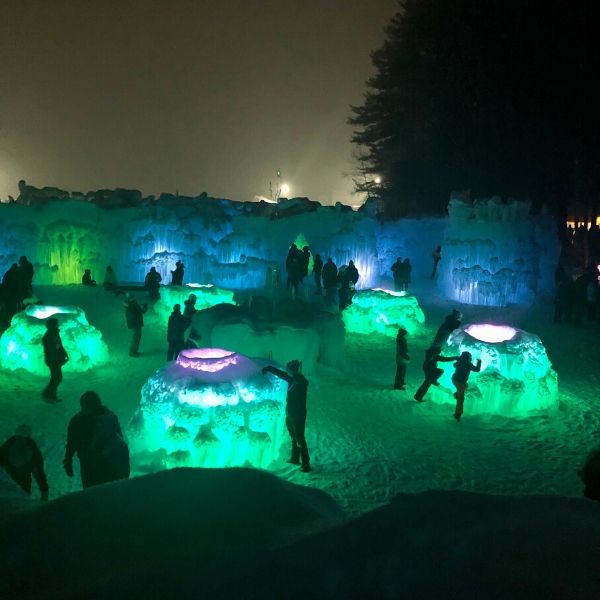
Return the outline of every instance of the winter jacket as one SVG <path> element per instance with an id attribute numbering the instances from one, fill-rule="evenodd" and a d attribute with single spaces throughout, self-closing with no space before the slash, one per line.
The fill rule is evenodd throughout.
<path id="1" fill-rule="evenodd" d="M 456 361 L 454 366 L 455 372 L 452 377 L 452 380 L 454 383 L 465 384 L 467 383 L 469 376 L 471 372 L 479 372 L 481 368 L 481 360 L 478 360 L 476 365 L 471 364 L 470 361 L 460 359 Z"/>
<path id="2" fill-rule="evenodd" d="M 135 329 L 140 328 L 144 326 L 143 314 L 144 314 L 148 308 L 140 306 L 136 300 L 130 300 L 126 305 L 126 320 L 128 329 Z"/>
<path id="3" fill-rule="evenodd" d="M 191 322 L 191 319 L 183 315 L 179 312 L 173 312 L 168 319 L 167 340 L 170 343 L 184 343 L 185 332 Z"/>
<path id="4" fill-rule="evenodd" d="M 27 493 L 31 493 L 32 475 L 35 479 L 41 491 L 48 492 L 48 484 L 44 468 L 43 458 L 37 444 L 30 438 L 26 438 L 24 445 L 18 444 L 17 436 L 13 436 L 0 446 L 0 464 L 17 484 Z"/>
<path id="5" fill-rule="evenodd" d="M 336 266 L 333 262 L 327 261 L 323 267 L 322 272 L 322 276 L 323 286 L 326 288 L 336 287 L 337 283 L 337 279 L 338 271 Z"/>
<path id="6" fill-rule="evenodd" d="M 47 330 L 42 339 L 45 362 L 48 366 L 62 366 L 67 362 L 68 356 L 63 346 L 61 338 L 58 330 Z"/>
<path id="7" fill-rule="evenodd" d="M 307 411 L 307 391 L 309 382 L 300 372 L 290 376 L 287 372 L 268 365 L 264 370 L 270 372 L 276 376 L 284 380 L 288 383 L 288 388 L 286 400 L 286 416 L 292 419 L 305 419 Z"/>
<path id="8" fill-rule="evenodd" d="M 396 338 L 396 364 L 401 365 L 406 364 L 410 359 L 408 351 L 407 341 L 405 335 L 398 334 Z"/>

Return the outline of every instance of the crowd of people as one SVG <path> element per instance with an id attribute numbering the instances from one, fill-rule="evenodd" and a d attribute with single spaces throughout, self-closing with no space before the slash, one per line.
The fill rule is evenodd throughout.
<path id="1" fill-rule="evenodd" d="M 129 477 L 129 451 L 116 415 L 103 405 L 96 391 L 87 391 L 80 398 L 81 409 L 69 422 L 63 468 L 69 477 L 74 476 L 73 457 L 78 457 L 83 488 Z M 302 284 L 312 270 L 316 295 L 323 295 L 325 304 L 338 305 L 341 311 L 351 303 L 355 288 L 360 276 L 352 260 L 338 268 L 330 256 L 324 263 L 319 254 L 312 255 L 308 245 L 300 249 L 292 243 L 286 259 L 287 284 L 293 297 L 297 298 Z M 422 365 L 424 379 L 414 395 L 416 402 L 423 402 L 430 387 L 438 385 L 443 371 L 439 363 L 454 362 L 452 380 L 456 402 L 454 417 L 459 422 L 463 416 L 465 396 L 470 374 L 481 370 L 481 360 L 474 361 L 469 351 L 456 356 L 442 356 L 442 349 L 451 333 L 461 325 L 463 315 L 454 309 L 443 321 L 426 351 Z M 311 471 L 310 458 L 305 436 L 308 381 L 301 371 L 301 363 L 295 360 L 288 363 L 285 371 L 271 366 L 263 368 L 263 374 L 283 379 L 288 385 L 286 405 L 286 425 L 291 441 L 290 463 L 299 465 L 303 472 Z M 33 478 L 37 482 L 43 501 L 48 498 L 49 488 L 41 452 L 34 440 L 29 425 L 20 425 L 15 432 L 0 448 L 0 465 L 25 492 L 31 493 Z M 597 303 L 598 285 L 596 267 L 591 265 L 580 277 L 573 281 L 560 266 L 555 273 L 557 288 L 555 320 L 579 322 L 590 315 L 590 288 L 594 288 Z M 166 325 L 167 361 L 175 360 L 182 349 L 196 345 L 192 324 L 197 296 L 190 294 L 183 304 L 174 304 Z M 50 380 L 42 393 L 44 400 L 51 403 L 59 402 L 57 391 L 62 379 L 62 367 L 70 360 L 60 337 L 59 322 L 54 316 L 46 319 L 46 332 L 42 339 L 44 358 L 50 372 Z M 125 321 L 131 333 L 129 356 L 140 357 L 139 349 L 148 303 L 140 303 L 134 295 L 118 282 L 115 272 L 110 265 L 105 268 L 104 290 L 124 296 Z M 2 297 L 15 312 L 23 308 L 24 299 L 33 295 L 32 281 L 34 273 L 32 264 L 24 256 L 6 272 L 2 282 Z M 406 371 L 410 359 L 406 329 L 399 328 L 396 339 L 396 371 L 393 388 L 406 391 Z M 600 450 L 589 456 L 581 473 L 587 497 L 600 500 Z M 396 290 L 407 290 L 411 280 L 411 260 L 398 258 L 391 269 Z M 145 278 L 144 287 L 152 300 L 160 297 L 161 275 L 152 266 Z M 170 278 L 172 285 L 183 285 L 184 265 L 178 260 Z M 435 278 L 442 251 L 440 245 L 434 250 L 431 278 Z M 90 269 L 86 269 L 82 278 L 83 285 L 92 287 L 96 285 Z"/>

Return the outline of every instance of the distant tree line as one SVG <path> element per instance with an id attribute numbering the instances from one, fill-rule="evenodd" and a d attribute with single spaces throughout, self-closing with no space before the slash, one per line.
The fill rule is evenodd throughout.
<path id="1" fill-rule="evenodd" d="M 570 199 L 596 204 L 600 187 L 600 63 L 595 2 L 582 0 L 547 0 L 543 3 L 518 0 L 401 0 L 398 13 L 389 21 L 383 46 L 371 54 L 376 73 L 368 80 L 363 104 L 353 107 L 349 122 L 354 128 L 352 139 L 358 150 L 358 175 L 355 179 L 355 189 L 380 199 L 389 218 L 418 213 L 437 214 L 444 212 L 451 190 L 471 190 L 471 197 L 499 195 L 531 200 L 535 208 L 546 202 L 558 214 L 563 214 Z"/>

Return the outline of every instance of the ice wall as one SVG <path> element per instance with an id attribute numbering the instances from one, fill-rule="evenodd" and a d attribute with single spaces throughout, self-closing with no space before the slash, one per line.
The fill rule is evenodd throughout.
<path id="1" fill-rule="evenodd" d="M 551 217 L 531 217 L 529 213 L 530 203 L 513 201 L 503 202 L 498 198 L 477 201 L 473 204 L 453 198 L 448 206 L 449 216 L 443 243 L 443 258 L 439 266 L 438 282 L 442 293 L 448 298 L 467 304 L 502 306 L 510 304 L 531 304 L 538 294 L 549 294 L 552 290 L 551 276 L 558 260 L 560 249 Z"/>
<path id="2" fill-rule="evenodd" d="M 272 281 L 271 270 L 277 268 L 280 282 L 285 283 L 285 259 L 289 245 L 300 237 L 326 260 L 330 255 L 339 266 L 353 259 L 360 273 L 357 289 L 391 286 L 391 266 L 398 256 L 412 259 L 414 280 L 428 278 L 432 265 L 431 253 L 438 244 L 443 244 L 443 259 L 439 266 L 439 282 L 442 292 L 448 297 L 462 302 L 500 305 L 510 302 L 530 302 L 536 293 L 549 291 L 559 247 L 551 221 L 529 217 L 527 205 L 492 201 L 471 206 L 452 200 L 449 218 L 416 218 L 387 223 L 365 213 L 354 212 L 343 206 L 323 207 L 311 202 L 286 201 L 266 212 L 258 205 L 199 197 L 182 200 L 173 198 L 141 203 L 138 207 L 104 208 L 88 202 L 70 200 L 46 202 L 40 205 L 0 204 L 0 269 L 4 272 L 23 254 L 28 255 L 36 270 L 35 284 L 63 284 L 79 282 L 85 268 L 91 268 L 94 277 L 101 283 L 106 265 L 112 265 L 121 282 L 141 282 L 151 266 L 155 266 L 167 284 L 178 259 L 185 263 L 185 281 L 208 282 L 227 289 L 259 289 Z"/>

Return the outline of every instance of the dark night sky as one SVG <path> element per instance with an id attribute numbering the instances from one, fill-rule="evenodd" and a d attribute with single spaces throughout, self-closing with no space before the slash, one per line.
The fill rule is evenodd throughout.
<path id="1" fill-rule="evenodd" d="M 38 186 L 50 185 L 81 191 L 106 187 L 134 187 L 146 194 L 168 191 L 192 195 L 205 191 L 214 196 L 248 200 L 256 194 L 268 195 L 268 183 L 279 167 L 293 195 L 307 196 L 325 203 L 337 200 L 351 202 L 351 180 L 343 175 L 351 169 L 350 129 L 346 124 L 350 104 L 361 102 L 365 80 L 371 73 L 369 52 L 383 43 L 383 27 L 398 7 L 395 0 L 0 0 L 0 198 L 16 194 L 18 178 Z"/>

